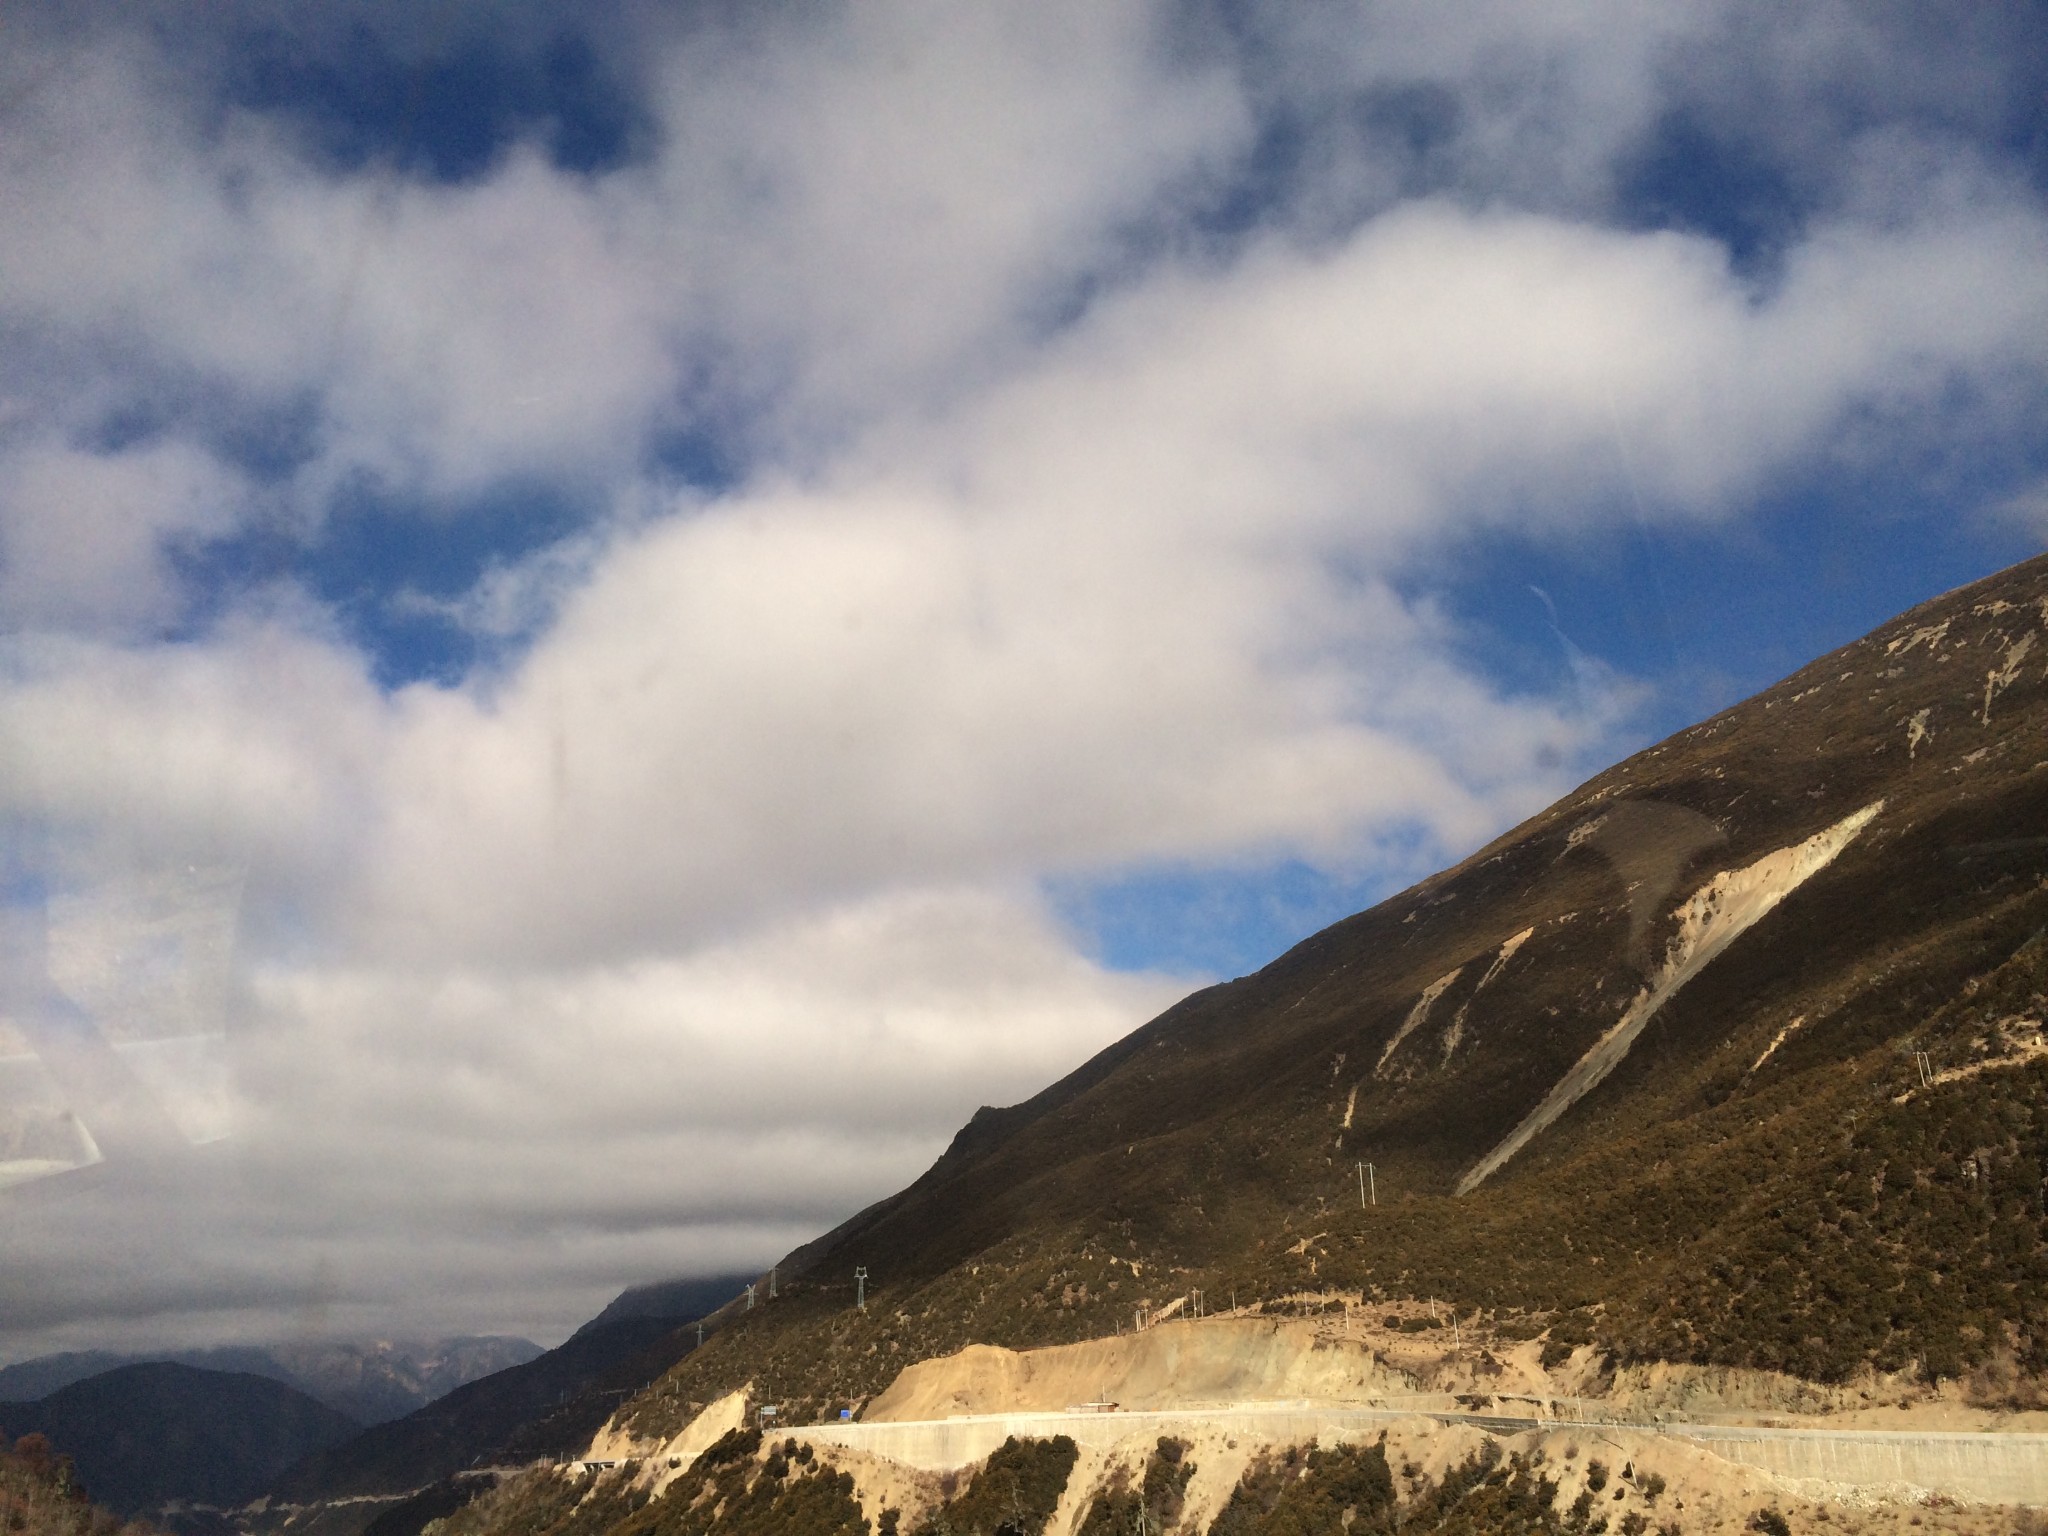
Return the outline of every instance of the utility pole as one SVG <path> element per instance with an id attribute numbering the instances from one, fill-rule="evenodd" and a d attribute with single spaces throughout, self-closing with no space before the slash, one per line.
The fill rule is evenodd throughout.
<path id="1" fill-rule="evenodd" d="M 1371 1204 L 1376 1206 L 1376 1173 L 1373 1163 L 1367 1162 L 1366 1169 L 1368 1184 L 1371 1194 Z"/>
<path id="2" fill-rule="evenodd" d="M 861 1310 L 865 1310 L 864 1290 L 865 1282 L 868 1277 L 868 1272 L 865 1267 L 857 1267 L 854 1273 L 857 1289 L 857 1305 Z"/>
<path id="3" fill-rule="evenodd" d="M 704 1339 L 704 1326 L 701 1319 L 696 1322 L 697 1338 L 697 1347 L 701 1349 Z"/>
<path id="4" fill-rule="evenodd" d="M 777 1282 L 777 1267 L 771 1266 L 768 1295 L 772 1299 L 778 1295 Z"/>
<path id="5" fill-rule="evenodd" d="M 745 1288 L 747 1311 L 753 1310 L 755 1303 L 757 1287 L 755 1283 L 749 1283 Z"/>
<path id="6" fill-rule="evenodd" d="M 1367 1197 L 1365 1183 L 1365 1163 L 1360 1162 L 1357 1169 L 1358 1175 L 1361 1210 L 1367 1207 Z"/>

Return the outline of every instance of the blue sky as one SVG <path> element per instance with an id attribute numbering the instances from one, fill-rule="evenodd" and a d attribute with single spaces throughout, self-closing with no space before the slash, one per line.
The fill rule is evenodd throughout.
<path id="1" fill-rule="evenodd" d="M 1623 754 L 1728 705 L 1918 601 L 2040 551 L 2048 520 L 2048 23 L 2044 8 L 1802 5 L 1293 6 L 1177 0 L 927 7 L 187 6 L 25 7 L 0 76 L 0 612 L 14 916 L 49 932 L 47 976 L 169 1118 L 139 1155 L 105 1086 L 63 1081 L 19 1021 L 0 1028 L 0 1115 L 20 1146 L 0 1208 L 22 1276 L 0 1353 L 334 1333 L 566 1331 L 625 1283 L 764 1263 L 920 1171 L 977 1104 L 1022 1099 L 1196 984 L 1237 973 L 1456 858 Z"/>

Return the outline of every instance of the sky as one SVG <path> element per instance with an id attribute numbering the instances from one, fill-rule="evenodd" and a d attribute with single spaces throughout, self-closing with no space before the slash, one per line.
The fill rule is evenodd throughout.
<path id="1" fill-rule="evenodd" d="M 553 1344 L 629 1283 L 766 1265 L 923 1170 L 977 1106 L 1022 1100 L 1198 985 L 1253 970 L 1311 932 L 1453 861 L 1620 757 L 1751 693 L 1910 605 L 2042 550 L 2048 519 L 2048 6 L 1871 0 L 1517 1 L 1022 0 L 540 5 L 23 0 L 0 26 L 0 1360 L 66 1349 L 507 1332 Z"/>

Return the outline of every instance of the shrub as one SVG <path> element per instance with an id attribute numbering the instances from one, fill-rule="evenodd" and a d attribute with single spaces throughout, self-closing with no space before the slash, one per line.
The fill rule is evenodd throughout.
<path id="1" fill-rule="evenodd" d="M 692 1467 L 708 1469 L 736 1463 L 751 1458 L 760 1448 L 762 1437 L 758 1427 L 741 1427 L 728 1431 L 698 1456 Z"/>
<path id="2" fill-rule="evenodd" d="M 1340 1446 L 1326 1450 L 1311 1446 L 1306 1456 L 1275 1463 L 1263 1457 L 1249 1468 L 1212 1526 L 1210 1536 L 1361 1536 L 1366 1532 L 1391 1529 L 1394 1501 L 1393 1478 L 1381 1442 L 1368 1447 Z"/>
<path id="3" fill-rule="evenodd" d="M 1063 1435 L 1047 1440 L 1009 1438 L 990 1456 L 963 1493 L 936 1509 L 918 1528 L 918 1536 L 1041 1536 L 1058 1504 L 1078 1455 L 1078 1448 L 1071 1438 Z"/>
<path id="4" fill-rule="evenodd" d="M 6 1436 L 0 1433 L 0 1526 L 14 1536 L 157 1536 L 148 1525 L 138 1521 L 125 1523 L 106 1510 L 92 1505 L 74 1477 L 69 1459 L 56 1453 L 44 1435 L 28 1434 L 10 1448 Z"/>
<path id="5" fill-rule="evenodd" d="M 1162 1436 L 1147 1459 L 1140 1490 L 1131 1490 L 1128 1473 L 1120 1469 L 1107 1486 L 1095 1494 L 1076 1536 L 1137 1536 L 1164 1531 L 1178 1523 L 1183 1508 L 1185 1488 L 1197 1467 L 1184 1459 L 1189 1443 Z"/>

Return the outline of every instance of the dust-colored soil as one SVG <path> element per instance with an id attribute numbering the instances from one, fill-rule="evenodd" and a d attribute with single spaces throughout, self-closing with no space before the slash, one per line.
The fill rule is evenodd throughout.
<path id="1" fill-rule="evenodd" d="M 864 1422 L 905 1422 L 977 1414 L 1054 1411 L 1103 1401 L 1136 1411 L 1264 1402 L 1360 1404 L 1455 1396 L 1489 1400 L 1504 1413 L 1525 1413 L 1541 1403 L 1558 1417 L 1668 1418 L 1774 1427 L 2048 1433 L 2048 1411 L 2015 1411 L 1972 1401 L 1964 1384 L 1950 1381 L 1931 1388 L 1906 1377 L 1867 1376 L 1843 1385 L 1824 1385 L 1776 1372 L 1668 1364 L 1607 1370 L 1592 1349 L 1580 1349 L 1551 1370 L 1542 1367 L 1542 1343 L 1502 1338 L 1487 1324 L 1469 1321 L 1419 1332 L 1387 1327 L 1386 1321 L 1430 1318 L 1429 1304 L 1379 1304 L 1335 1293 L 1290 1299 L 1332 1306 L 1318 1319 L 1250 1316 L 1169 1322 L 1140 1332 L 1024 1352 L 982 1345 L 908 1367 L 862 1413 Z"/>
<path id="2" fill-rule="evenodd" d="M 1589 1348 L 1545 1371 L 1539 1342 L 1503 1340 L 1479 1324 L 1412 1333 L 1386 1323 L 1427 1315 L 1427 1306 L 1364 1307 L 1355 1300 L 1316 1319 L 1243 1317 L 1169 1323 L 1135 1334 L 1022 1353 L 983 1345 L 908 1367 L 862 1416 L 867 1424 L 903 1424 L 989 1414 L 1061 1413 L 1084 1404 L 1114 1403 L 1125 1412 L 1192 1414 L 1167 1426 L 1154 1418 L 1089 1436 L 1048 1536 L 1071 1536 L 1094 1494 L 1120 1467 L 1136 1478 L 1162 1431 L 1191 1442 L 1194 1465 L 1182 1530 L 1205 1530 L 1255 1456 L 1281 1448 L 1261 1433 L 1259 1413 L 1215 1413 L 1283 1403 L 1313 1407 L 1457 1407 L 1506 1416 L 1658 1421 L 1785 1428 L 2048 1432 L 2048 1414 L 2003 1412 L 1969 1404 L 1953 1383 L 1937 1392 L 1887 1378 L 1830 1387 L 1774 1373 L 1665 1364 L 1605 1373 Z M 1704 1445 L 1615 1422 L 1503 1434 L 1417 1415 L 1345 1426 L 1335 1438 L 1386 1439 L 1389 1463 L 1435 1479 L 1491 1439 L 1507 1451 L 1538 1458 L 1559 1487 L 1560 1510 L 1579 1495 L 1596 1458 L 1609 1472 L 1597 1505 L 1618 1526 L 1622 1515 L 1640 1509 L 1654 1526 L 1674 1520 L 1688 1536 L 1744 1531 L 1761 1508 L 1777 1509 L 1799 1530 L 1837 1530 L 1851 1536 L 1953 1532 L 1981 1536 L 2048 1529 L 2034 1512 L 1930 1494 L 1902 1483 L 1857 1486 L 1784 1476 L 1727 1459 Z M 817 1452 L 853 1475 L 872 1518 L 885 1505 L 919 1513 L 940 1498 L 941 1478 L 820 1437 Z M 1665 1485 L 1653 1502 L 1646 1488 L 1654 1473 Z"/>
<path id="3" fill-rule="evenodd" d="M 1114 1402 L 1127 1409 L 1158 1409 L 1233 1402 L 1302 1400 L 1361 1402 L 1416 1390 L 1410 1376 L 1382 1365 L 1367 1347 L 1344 1348 L 1319 1338 L 1316 1326 L 1307 1322 L 1246 1318 L 1200 1322 L 1172 1322 L 1134 1334 L 1024 1352 L 983 1345 L 907 1367 L 861 1416 L 865 1422 L 905 1422 L 984 1413 L 1061 1410 L 1081 1404 Z"/>

